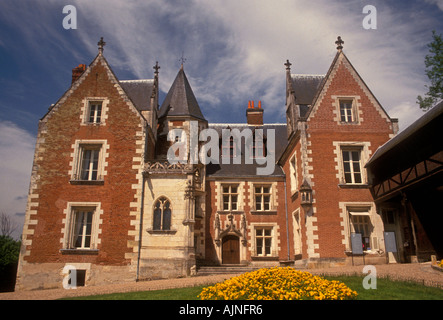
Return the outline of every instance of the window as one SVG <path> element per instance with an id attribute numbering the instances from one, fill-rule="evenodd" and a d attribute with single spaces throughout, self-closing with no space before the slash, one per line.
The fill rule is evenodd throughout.
<path id="1" fill-rule="evenodd" d="M 270 203 L 271 197 L 271 186 L 255 186 L 254 190 L 255 196 L 255 209 L 258 211 L 267 211 L 271 210 L 271 201 Z"/>
<path id="2" fill-rule="evenodd" d="M 86 145 L 80 145 L 79 153 L 80 151 L 79 160 L 80 158 L 78 172 L 74 180 L 91 181 L 95 181 L 104 179 L 99 175 L 99 164 L 101 145 L 94 145 L 84 144 Z"/>
<path id="3" fill-rule="evenodd" d="M 71 170 L 68 172 L 71 176 L 71 184 L 103 184 L 107 165 L 106 159 L 108 156 L 107 150 L 109 147 L 106 140 L 77 140 L 73 146 L 74 151 L 71 155 L 73 158 Z"/>
<path id="4" fill-rule="evenodd" d="M 341 122 L 349 122 L 347 123 L 355 122 L 355 117 L 353 109 L 353 101 L 351 100 L 341 100 L 339 101 L 340 107 L 340 118 Z"/>
<path id="5" fill-rule="evenodd" d="M 90 101 L 89 104 L 89 112 L 88 123 L 99 124 L 101 121 L 102 106 L 102 102 L 100 101 Z"/>
<path id="6" fill-rule="evenodd" d="M 222 188 L 223 209 L 223 211 L 234 211 L 238 210 L 238 185 L 223 185 Z"/>
<path id="7" fill-rule="evenodd" d="M 298 190 L 298 184 L 297 167 L 296 154 L 294 154 L 292 158 L 290 160 L 290 178 L 291 188 L 291 192 L 294 193 Z"/>
<path id="8" fill-rule="evenodd" d="M 301 237 L 301 229 L 300 224 L 301 226 L 300 217 L 300 210 L 298 209 L 294 212 L 293 219 L 294 239 L 294 252 L 296 255 L 301 253 L 302 238 Z"/>
<path id="9" fill-rule="evenodd" d="M 362 237 L 362 245 L 364 250 L 366 251 L 371 249 L 371 243 L 370 238 L 371 240 L 372 225 L 370 221 L 369 214 L 366 212 L 351 212 L 351 221 L 352 227 L 351 232 L 358 233 L 360 233 Z"/>
<path id="10" fill-rule="evenodd" d="M 255 235 L 256 245 L 256 255 L 259 256 L 271 256 L 272 250 L 271 251 L 272 245 L 272 227 L 265 227 L 263 228 L 257 228 L 255 229 L 256 233 Z"/>
<path id="11" fill-rule="evenodd" d="M 345 184 L 362 184 L 361 159 L 361 150 L 359 149 L 350 150 L 344 149 L 346 150 L 342 150 L 343 169 L 344 179 Z"/>
<path id="12" fill-rule="evenodd" d="M 109 99 L 105 97 L 86 97 L 82 100 L 81 115 L 81 125 L 98 125 L 102 126 L 106 125 L 106 121 L 108 116 L 108 111 Z"/>
<path id="13" fill-rule="evenodd" d="M 168 231 L 171 229 L 171 205 L 169 200 L 164 197 L 161 197 L 156 201 L 154 205 L 153 218 L 153 230 L 157 230 Z"/>
<path id="14" fill-rule="evenodd" d="M 250 149 L 250 157 L 253 159 L 258 158 L 262 158 L 266 157 L 267 152 L 266 147 L 267 143 L 267 139 L 265 135 L 263 134 L 262 129 L 258 129 L 253 131 L 252 138 L 251 136 L 252 141 L 246 141 Z"/>
<path id="15" fill-rule="evenodd" d="M 92 239 L 93 219 L 95 211 L 95 207 L 86 207 L 84 208 L 74 208 L 72 209 L 70 235 L 68 245 L 69 249 L 92 249 Z"/>
<path id="16" fill-rule="evenodd" d="M 223 143 L 221 143 L 222 147 L 222 157 L 226 157 L 235 158 L 236 156 L 236 147 L 234 139 L 235 138 L 231 136 L 229 141 L 229 145 L 223 145 Z"/>

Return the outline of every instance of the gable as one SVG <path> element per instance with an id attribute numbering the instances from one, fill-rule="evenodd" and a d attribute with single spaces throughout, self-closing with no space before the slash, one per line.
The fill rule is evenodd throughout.
<path id="1" fill-rule="evenodd" d="M 103 96 L 103 88 L 107 85 L 117 90 L 118 94 L 123 100 L 131 111 L 141 118 L 139 120 L 145 120 L 141 113 L 137 108 L 130 96 L 124 89 L 117 78 L 104 57 L 100 52 L 93 61 L 78 79 L 72 83 L 70 88 L 66 91 L 56 103 L 50 107 L 50 108 L 40 121 L 44 122 L 48 121 L 71 96 L 78 94 L 78 90 L 83 90 L 81 95 L 90 97 Z M 92 85 L 88 86 L 84 84 L 87 79 L 95 74 L 97 81 Z M 104 77 L 99 80 L 98 76 Z M 97 70 L 99 69 L 104 69 L 101 71 Z"/>
<path id="2" fill-rule="evenodd" d="M 331 121 L 331 116 L 338 124 L 340 121 L 339 108 L 338 104 L 340 99 L 347 99 L 354 100 L 357 105 L 356 111 L 359 124 L 368 126 L 375 121 L 381 121 L 390 124 L 392 120 L 386 112 L 355 69 L 342 51 L 339 51 L 336 56 L 327 74 L 320 85 L 318 90 L 313 100 L 312 105 L 307 114 L 307 121 L 312 121 L 318 114 L 321 108 L 322 117 L 327 117 L 327 121 Z M 329 110 L 322 110 L 325 108 Z"/>

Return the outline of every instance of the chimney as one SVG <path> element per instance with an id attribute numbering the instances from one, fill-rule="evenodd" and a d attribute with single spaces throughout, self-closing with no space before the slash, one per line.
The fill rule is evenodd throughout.
<path id="1" fill-rule="evenodd" d="M 71 84 L 75 82 L 83 73 L 86 69 L 86 65 L 84 64 L 80 64 L 79 66 L 73 69 L 72 70 L 72 82 Z"/>
<path id="2" fill-rule="evenodd" d="M 248 107 L 246 111 L 247 123 L 249 125 L 263 125 L 263 110 L 261 107 L 261 101 L 258 102 L 258 107 L 254 107 L 254 101 L 248 101 Z"/>

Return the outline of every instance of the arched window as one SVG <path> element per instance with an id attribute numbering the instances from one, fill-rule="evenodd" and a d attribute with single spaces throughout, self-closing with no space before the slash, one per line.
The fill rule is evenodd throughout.
<path id="1" fill-rule="evenodd" d="M 153 230 L 170 230 L 171 226 L 171 207 L 170 202 L 167 198 L 163 197 L 161 197 L 155 202 L 154 206 L 153 217 Z"/>

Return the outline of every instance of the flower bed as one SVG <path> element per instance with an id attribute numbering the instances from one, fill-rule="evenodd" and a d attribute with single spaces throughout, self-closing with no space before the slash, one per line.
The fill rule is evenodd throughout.
<path id="1" fill-rule="evenodd" d="M 314 276 L 308 272 L 304 272 L 296 270 L 290 267 L 281 268 L 277 267 L 274 268 L 266 268 L 251 272 L 249 272 L 203 289 L 199 296 L 203 300 L 337 300 L 352 299 L 357 296 L 357 292 L 350 289 L 345 284 L 335 280 L 330 281 L 318 276 Z"/>

